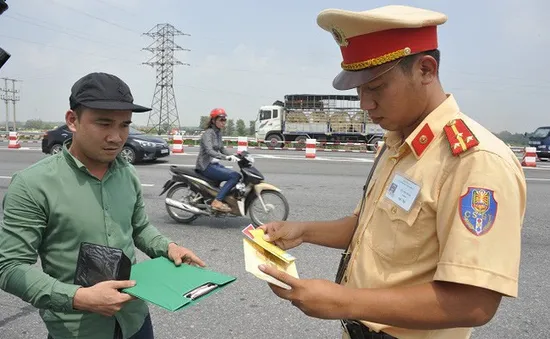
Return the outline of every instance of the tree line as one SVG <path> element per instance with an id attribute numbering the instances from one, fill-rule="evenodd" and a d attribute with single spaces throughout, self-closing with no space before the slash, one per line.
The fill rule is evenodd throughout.
<path id="1" fill-rule="evenodd" d="M 235 119 L 228 119 L 225 129 L 222 131 L 225 136 L 255 136 L 255 121 L 250 120 L 247 127 L 244 119 L 233 120 Z M 30 119 L 24 122 L 18 121 L 16 124 L 18 130 L 49 130 L 57 127 L 65 123 L 60 121 L 59 122 L 43 121 L 40 119 Z M 204 129 L 209 120 L 209 116 L 201 116 L 199 126 L 189 126 L 183 127 L 180 129 L 190 132 Z M 169 126 L 163 126 L 162 133 L 169 133 L 170 130 Z M 5 123 L 0 123 L 0 130 L 5 130 Z M 14 122 L 9 122 L 10 131 Z M 140 130 L 148 130 L 145 128 L 136 127 Z M 151 133 L 156 135 L 156 129 Z"/>

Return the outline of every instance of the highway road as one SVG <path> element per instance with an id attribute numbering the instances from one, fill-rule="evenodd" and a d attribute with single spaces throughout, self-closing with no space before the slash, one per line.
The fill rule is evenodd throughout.
<path id="1" fill-rule="evenodd" d="M 174 164 L 193 166 L 198 148 L 188 148 L 183 155 L 171 155 L 168 159 L 148 164 L 136 165 L 143 185 L 146 205 L 151 220 L 163 233 L 193 250 L 208 263 L 209 268 L 234 275 L 238 280 L 226 289 L 185 310 L 171 313 L 155 306 L 150 306 L 157 338 L 340 338 L 339 322 L 310 318 L 291 305 L 275 296 L 263 281 L 257 279 L 245 271 L 240 230 L 250 223 L 247 218 L 199 218 L 191 225 L 177 225 L 165 212 L 163 201 L 158 195 L 164 182 L 169 177 L 168 166 Z M 265 174 L 268 181 L 282 189 L 291 206 L 290 220 L 326 220 L 338 218 L 351 213 L 360 196 L 362 186 L 372 163 L 372 154 L 318 152 L 315 160 L 305 159 L 304 152 L 251 150 L 256 156 L 256 167 Z M 528 205 L 523 234 L 522 261 L 520 280 L 520 297 L 514 300 L 505 299 L 498 313 L 490 324 L 475 330 L 473 338 L 543 338 L 550 325 L 549 317 L 544 315 L 550 314 L 550 289 L 547 280 L 550 263 L 550 236 L 548 224 L 550 211 L 547 199 L 550 195 L 550 165 L 541 162 L 535 169 L 525 168 L 528 181 Z M 17 298 L 0 291 L 0 337 L 12 339 L 46 339 L 46 331 L 35 309 Z M 320 278 L 333 280 L 339 259 L 340 251 L 308 245 L 304 245 L 290 252 L 298 258 L 297 267 L 301 278 Z M 12 174 L 45 157 L 35 145 L 23 145 L 24 149 L 10 150 L 0 144 L 0 200 L 4 195 Z M 140 252 L 139 261 L 146 258 Z"/>

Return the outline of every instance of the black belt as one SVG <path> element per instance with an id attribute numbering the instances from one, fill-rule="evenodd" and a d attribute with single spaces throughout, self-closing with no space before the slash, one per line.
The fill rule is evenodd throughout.
<path id="1" fill-rule="evenodd" d="M 384 332 L 376 332 L 371 330 L 359 321 L 349 320 L 342 320 L 341 323 L 351 339 L 398 339 Z"/>

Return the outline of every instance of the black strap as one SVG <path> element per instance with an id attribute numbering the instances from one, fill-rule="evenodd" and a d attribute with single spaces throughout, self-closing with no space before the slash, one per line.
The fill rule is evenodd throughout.
<path id="1" fill-rule="evenodd" d="M 336 276 L 335 282 L 340 284 L 349 261 L 351 255 L 350 250 L 351 245 L 359 224 L 359 222 L 364 205 L 366 198 L 366 192 L 371 179 L 379 160 L 384 152 L 386 148 L 386 144 L 384 143 L 380 152 L 378 156 L 376 157 L 372 167 L 369 173 L 365 184 L 363 188 L 363 196 L 361 201 L 361 205 L 359 210 L 359 214 L 351 237 L 345 252 L 343 252 Z"/>
<path id="2" fill-rule="evenodd" d="M 341 320 L 342 324 L 345 330 L 348 334 L 351 339 L 398 339 L 384 332 L 376 332 L 371 330 L 361 322 L 357 321 Z"/>

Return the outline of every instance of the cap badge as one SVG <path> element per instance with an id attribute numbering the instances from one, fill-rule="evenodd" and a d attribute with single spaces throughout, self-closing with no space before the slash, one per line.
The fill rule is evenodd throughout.
<path id="1" fill-rule="evenodd" d="M 344 47 L 348 45 L 348 42 L 342 30 L 338 28 L 334 27 L 331 30 L 332 35 L 338 45 Z"/>

